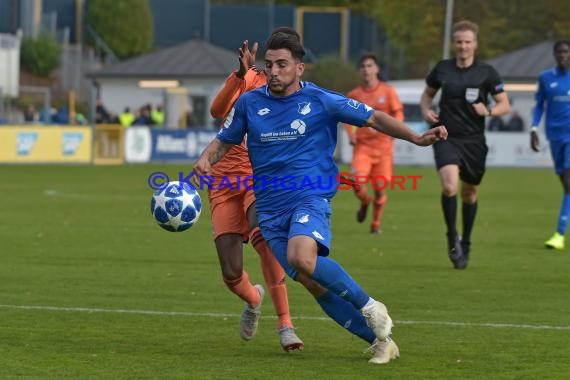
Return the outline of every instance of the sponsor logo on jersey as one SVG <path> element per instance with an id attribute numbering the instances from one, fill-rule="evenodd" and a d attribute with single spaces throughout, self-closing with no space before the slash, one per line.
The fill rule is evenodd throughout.
<path id="1" fill-rule="evenodd" d="M 553 82 L 550 84 L 550 88 L 555 88 L 559 85 L 558 84 L 557 82 Z"/>
<path id="2" fill-rule="evenodd" d="M 312 233 L 316 238 L 320 240 L 324 240 L 324 238 L 319 232 L 315 230 L 316 231 L 312 231 Z"/>
<path id="3" fill-rule="evenodd" d="M 361 103 L 356 100 L 350 98 L 347 104 L 351 107 L 355 109 L 358 109 L 360 107 Z"/>
<path id="4" fill-rule="evenodd" d="M 302 115 L 306 115 L 310 113 L 311 112 L 310 103 L 311 102 L 304 102 L 298 104 L 298 113 L 300 113 Z"/>
<path id="5" fill-rule="evenodd" d="M 269 113 L 270 113 L 271 110 L 267 108 L 262 108 L 264 109 L 260 109 L 257 113 L 258 115 L 263 116 Z"/>
<path id="6" fill-rule="evenodd" d="M 309 215 L 307 214 L 298 214 L 297 217 L 296 222 L 304 224 L 309 222 Z"/>
<path id="7" fill-rule="evenodd" d="M 297 119 L 292 122 L 291 121 L 290 127 L 295 130 L 300 134 L 302 135 L 304 134 L 306 129 L 306 125 L 304 121 L 299 119 Z"/>

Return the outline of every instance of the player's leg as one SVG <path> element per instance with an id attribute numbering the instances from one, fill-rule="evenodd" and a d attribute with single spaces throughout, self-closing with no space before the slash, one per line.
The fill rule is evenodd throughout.
<path id="1" fill-rule="evenodd" d="M 359 199 L 360 203 L 359 209 L 357 211 L 356 218 L 359 223 L 362 223 L 366 218 L 368 208 L 372 200 L 367 191 L 367 185 L 358 180 L 369 178 L 369 176 L 372 164 L 371 159 L 363 147 L 359 144 L 357 144 L 354 149 L 353 158 L 351 166 L 353 177 L 356 180 L 353 188 L 355 196 Z"/>
<path id="2" fill-rule="evenodd" d="M 379 340 L 385 340 L 390 334 L 392 326 L 392 321 L 388 314 L 385 305 L 371 298 L 362 288 L 345 270 L 339 263 L 327 257 L 330 245 L 331 236 L 329 219 L 331 212 L 329 200 L 318 198 L 307 199 L 304 204 L 296 208 L 293 212 L 294 217 L 290 219 L 289 236 L 287 247 L 287 261 L 297 272 L 311 277 L 321 285 L 349 302 L 357 309 L 361 311 L 371 329 Z"/>
<path id="3" fill-rule="evenodd" d="M 341 326 L 360 338 L 373 345 L 372 350 L 374 354 L 370 362 L 375 363 L 385 363 L 386 361 L 372 361 L 373 359 L 378 360 L 378 357 L 385 357 L 388 351 L 386 345 L 382 344 L 376 344 L 378 341 L 374 332 L 368 325 L 360 310 L 356 308 L 353 304 L 344 299 L 334 292 L 322 286 L 308 275 L 299 273 L 289 264 L 287 257 L 287 253 L 289 229 L 284 227 L 286 223 L 282 221 L 290 219 L 287 217 L 274 217 L 270 215 L 261 215 L 261 220 L 260 225 L 264 235 L 277 259 L 282 266 L 289 277 L 301 283 L 314 297 L 325 313 Z"/>
<path id="4" fill-rule="evenodd" d="M 297 349 L 303 349 L 304 345 L 303 341 L 297 336 L 291 318 L 288 299 L 287 288 L 285 284 L 285 272 L 271 251 L 267 243 L 262 235 L 258 225 L 255 207 L 255 200 L 252 190 L 245 197 L 244 205 L 247 211 L 247 217 L 249 224 L 249 239 L 252 245 L 260 257 L 261 267 L 264 278 L 267 286 L 278 318 L 277 325 L 277 330 L 280 336 L 280 342 L 284 350 L 289 351 Z"/>
<path id="5" fill-rule="evenodd" d="M 223 280 L 229 290 L 245 301 L 246 305 L 240 321 L 240 336 L 247 341 L 254 336 L 257 328 L 260 312 L 259 312 L 264 292 L 263 287 L 251 283 L 247 273 L 243 268 L 243 228 L 245 220 L 239 197 L 209 197 L 211 210 L 211 219 L 214 232 L 214 239 L 220 265 Z"/>
<path id="6" fill-rule="evenodd" d="M 568 218 L 570 215 L 570 144 L 563 142 L 551 142 L 550 145 L 553 158 L 555 165 L 555 169 L 560 178 L 564 193 L 562 199 L 559 211 L 556 231 L 552 237 L 545 242 L 545 246 L 550 249 L 557 249 L 562 250 L 565 246 L 565 235 L 568 223 Z"/>
<path id="7" fill-rule="evenodd" d="M 463 165 L 460 172 L 460 179 L 462 182 L 461 190 L 462 206 L 462 218 L 463 234 L 461 240 L 461 245 L 465 260 L 462 265 L 456 266 L 457 269 L 464 269 L 467 265 L 471 248 L 471 235 L 475 221 L 478 205 L 478 187 L 482 180 L 486 169 L 485 164 L 488 150 L 484 139 L 476 139 L 472 141 L 468 140 L 460 146 Z"/>
<path id="8" fill-rule="evenodd" d="M 389 187 L 389 183 L 392 176 L 392 145 L 387 145 L 382 153 L 372 165 L 370 174 L 372 178 L 374 192 L 373 211 L 373 215 L 370 232 L 376 234 L 380 233 L 381 224 L 381 220 L 388 198 L 385 190 Z"/>
<path id="9" fill-rule="evenodd" d="M 447 252 L 450 259 L 456 267 L 456 262 L 460 262 L 464 261 L 459 235 L 456 228 L 457 202 L 457 192 L 459 180 L 459 171 L 460 157 L 458 147 L 449 140 L 437 142 L 433 147 L 436 165 L 442 188 L 441 199 L 441 205 L 447 230 L 447 242 L 448 248 Z"/>

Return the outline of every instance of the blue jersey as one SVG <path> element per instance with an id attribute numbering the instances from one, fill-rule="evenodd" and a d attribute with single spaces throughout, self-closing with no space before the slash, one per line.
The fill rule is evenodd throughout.
<path id="1" fill-rule="evenodd" d="M 564 71 L 557 67 L 543 72 L 540 74 L 537 93 L 536 94 L 536 105 L 533 114 L 532 125 L 538 126 L 544 110 L 544 104 L 546 101 L 546 112 L 545 127 L 546 135 L 549 140 L 570 140 L 570 71 Z"/>
<path id="2" fill-rule="evenodd" d="M 318 196 L 329 199 L 333 197 L 336 192 L 338 169 L 333 159 L 337 138 L 337 123 L 341 122 L 358 126 L 363 126 L 374 111 L 371 107 L 336 93 L 321 88 L 309 82 L 301 82 L 301 89 L 293 94 L 285 97 L 275 97 L 269 94 L 268 85 L 241 95 L 235 104 L 217 138 L 224 143 L 239 144 L 247 133 L 247 145 L 253 170 L 256 199 L 256 207 L 259 212 L 278 212 L 290 209 L 303 199 L 312 196 Z"/>

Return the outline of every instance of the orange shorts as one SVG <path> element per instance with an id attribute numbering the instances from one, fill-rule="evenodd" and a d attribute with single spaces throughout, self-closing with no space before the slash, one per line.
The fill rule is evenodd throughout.
<path id="1" fill-rule="evenodd" d="M 353 153 L 352 165 L 352 172 L 356 175 L 363 175 L 372 177 L 381 175 L 390 180 L 393 172 L 393 146 L 386 147 L 380 153 L 376 150 L 363 146 L 362 147 L 356 146 Z"/>
<path id="2" fill-rule="evenodd" d="M 208 190 L 208 195 L 211 213 L 211 220 L 214 240 L 219 236 L 224 234 L 233 233 L 241 234 L 245 243 L 249 238 L 249 222 L 247 216 L 247 211 L 251 205 L 255 202 L 255 196 L 253 190 L 241 189 L 243 190 L 237 190 L 226 188 Z"/>

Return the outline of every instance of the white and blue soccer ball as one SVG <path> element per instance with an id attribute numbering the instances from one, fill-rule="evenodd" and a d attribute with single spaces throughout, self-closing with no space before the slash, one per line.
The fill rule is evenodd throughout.
<path id="1" fill-rule="evenodd" d="M 168 231 L 177 232 L 185 231 L 191 227 L 198 221 L 202 207 L 201 199 L 199 193 L 187 183 L 181 183 L 177 181 L 171 181 L 164 189 L 158 190 L 154 193 L 151 202 L 151 213 L 159 225 Z"/>

